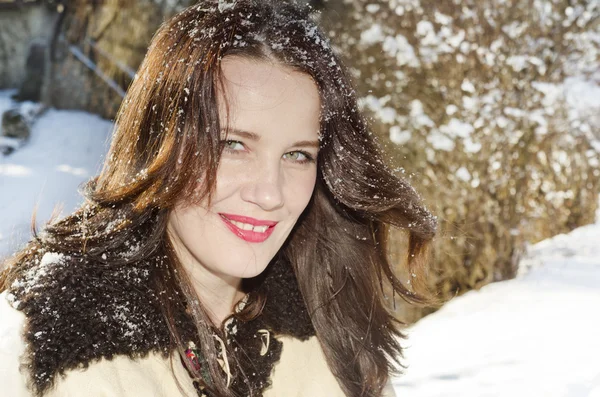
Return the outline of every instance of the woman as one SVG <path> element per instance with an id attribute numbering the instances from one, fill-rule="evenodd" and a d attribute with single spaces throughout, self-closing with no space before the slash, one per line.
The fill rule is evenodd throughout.
<path id="1" fill-rule="evenodd" d="M 424 272 L 426 249 L 436 230 L 436 220 L 421 204 L 415 189 L 387 169 L 358 109 L 356 97 L 346 73 L 324 36 L 301 8 L 281 2 L 242 0 L 232 3 L 205 1 L 184 11 L 160 28 L 119 112 L 111 148 L 101 174 L 86 186 L 86 203 L 72 215 L 50 224 L 9 261 L 2 277 L 0 370 L 3 386 L 10 396 L 146 396 L 198 395 L 213 396 L 390 396 L 389 375 L 401 353 L 400 333 L 385 305 L 384 281 L 405 300 L 421 305 L 435 300 L 421 282 Z M 410 290 L 396 278 L 386 258 L 386 234 L 389 224 L 406 229 L 409 239 L 406 264 L 413 277 Z"/>

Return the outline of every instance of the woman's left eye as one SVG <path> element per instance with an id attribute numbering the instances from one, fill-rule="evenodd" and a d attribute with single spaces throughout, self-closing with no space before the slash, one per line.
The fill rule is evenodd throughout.
<path id="1" fill-rule="evenodd" d="M 284 157 L 292 161 L 299 163 L 305 163 L 314 162 L 314 160 L 313 156 L 308 153 L 301 151 L 295 151 L 284 154 Z"/>

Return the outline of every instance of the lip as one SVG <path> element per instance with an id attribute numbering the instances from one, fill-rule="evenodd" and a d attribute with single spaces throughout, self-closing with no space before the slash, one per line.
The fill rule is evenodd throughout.
<path id="1" fill-rule="evenodd" d="M 223 213 L 218 213 L 222 217 L 239 222 L 250 224 L 254 226 L 275 226 L 278 222 L 275 221 L 261 220 L 245 216 Z"/>
<path id="2" fill-rule="evenodd" d="M 260 220 L 254 218 L 232 214 L 220 213 L 221 218 L 227 227 L 237 236 L 245 241 L 257 243 L 265 241 L 273 232 L 277 223 L 276 221 Z M 268 226 L 267 230 L 262 233 L 249 230 L 244 230 L 239 228 L 230 222 L 229 220 L 250 224 L 254 226 Z"/>

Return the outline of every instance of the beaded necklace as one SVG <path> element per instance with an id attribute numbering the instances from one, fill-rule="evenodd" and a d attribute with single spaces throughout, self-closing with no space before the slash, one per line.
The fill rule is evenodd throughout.
<path id="1" fill-rule="evenodd" d="M 192 380 L 194 387 L 197 390 L 199 397 L 209 397 L 205 388 L 204 384 L 210 384 L 210 375 L 207 368 L 206 360 L 199 354 L 195 343 L 190 341 L 188 347 L 185 351 L 185 355 L 188 362 L 196 373 L 201 373 L 202 379 L 195 377 L 186 364 L 183 357 L 181 357 L 182 363 L 188 372 L 189 375 Z"/>
<path id="2" fill-rule="evenodd" d="M 209 397 L 204 385 L 211 385 L 212 381 L 208 369 L 208 364 L 193 341 L 188 341 L 188 347 L 185 351 L 185 358 L 189 365 L 194 369 L 195 373 L 201 373 L 201 378 L 195 377 L 193 373 L 186 364 L 181 356 L 182 363 L 186 369 L 200 397 Z M 218 361 L 224 371 L 227 375 L 227 386 L 229 387 L 231 383 L 231 371 L 227 354 L 227 349 L 224 341 L 217 335 L 213 332 L 213 337 L 219 344 Z M 238 328 L 238 322 L 236 318 L 231 316 L 224 322 L 223 327 L 228 344 L 230 343 L 229 336 L 236 335 Z M 235 313 L 241 312 L 247 303 L 248 299 L 248 294 L 235 306 Z"/>

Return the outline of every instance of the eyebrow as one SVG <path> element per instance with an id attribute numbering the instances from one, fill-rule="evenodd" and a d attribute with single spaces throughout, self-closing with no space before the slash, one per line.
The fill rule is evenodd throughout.
<path id="1" fill-rule="evenodd" d="M 260 141 L 260 136 L 253 132 L 237 129 L 230 129 L 228 134 L 231 134 L 254 141 Z M 298 141 L 291 145 L 293 147 L 312 147 L 317 149 L 321 148 L 318 140 L 313 141 L 305 140 L 302 141 Z M 221 130 L 224 132 L 227 130 L 223 129 Z"/>

